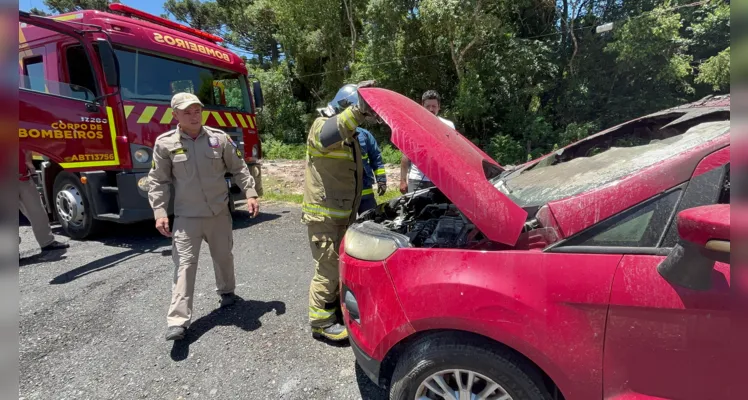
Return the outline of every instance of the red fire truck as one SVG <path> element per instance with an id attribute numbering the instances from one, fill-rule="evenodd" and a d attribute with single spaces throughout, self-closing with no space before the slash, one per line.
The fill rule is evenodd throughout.
<path id="1" fill-rule="evenodd" d="M 219 44 L 222 38 L 119 4 L 111 4 L 108 12 L 89 10 L 64 14 L 49 18 L 20 13 L 19 28 L 19 142 L 21 147 L 41 157 L 36 161 L 40 193 L 52 219 L 56 219 L 71 238 L 82 239 L 96 232 L 103 222 L 131 223 L 154 218 L 147 199 L 147 176 L 152 160 L 152 147 L 157 136 L 177 126 L 170 107 L 171 95 L 184 91 L 196 94 L 204 104 L 203 124 L 224 130 L 237 143 L 261 192 L 260 156 L 261 150 L 255 117 L 256 109 L 262 106 L 262 92 L 259 82 L 253 80 L 252 85 L 243 59 Z M 231 208 L 246 200 L 227 174 Z"/>

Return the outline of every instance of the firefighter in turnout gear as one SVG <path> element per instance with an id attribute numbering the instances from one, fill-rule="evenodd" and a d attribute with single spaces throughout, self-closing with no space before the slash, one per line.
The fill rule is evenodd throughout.
<path id="1" fill-rule="evenodd" d="M 377 184 L 377 195 L 382 196 L 386 191 L 387 186 L 386 179 L 386 173 L 380 149 L 373 135 L 367 129 L 357 128 L 358 136 L 358 141 L 361 148 L 363 163 L 363 185 L 362 196 L 358 212 L 359 215 L 377 206 L 373 187 L 375 179 Z"/>
<path id="2" fill-rule="evenodd" d="M 347 227 L 355 220 L 363 188 L 363 165 L 361 148 L 357 139 L 357 127 L 364 122 L 377 122 L 377 116 L 358 96 L 358 88 L 373 86 L 374 81 L 366 81 L 355 85 L 347 85 L 340 89 L 334 98 L 323 111 L 323 115 L 314 121 L 308 135 L 302 221 L 308 228 L 308 234 L 312 255 L 315 261 L 315 273 L 310 285 L 309 302 L 309 316 L 313 337 L 337 341 L 348 339 L 347 329 L 336 315 L 339 304 L 339 278 L 338 251 Z"/>

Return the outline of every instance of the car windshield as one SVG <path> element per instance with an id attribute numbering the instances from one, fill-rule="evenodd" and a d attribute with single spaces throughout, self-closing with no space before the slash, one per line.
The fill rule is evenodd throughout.
<path id="1" fill-rule="evenodd" d="M 709 141 L 727 133 L 730 127 L 729 112 L 719 111 L 691 117 L 685 112 L 675 112 L 644 119 L 621 126 L 612 131 L 597 135 L 555 153 L 530 166 L 517 168 L 492 181 L 495 186 L 522 207 L 540 206 L 549 202 L 569 197 L 612 182 Z"/>
<path id="2" fill-rule="evenodd" d="M 199 65 L 174 60 L 145 53 L 141 51 L 122 48 L 115 49 L 119 64 L 122 96 L 125 100 L 157 102 L 169 102 L 174 94 L 180 92 L 189 92 L 197 95 L 206 107 L 249 112 L 251 106 L 244 77 L 238 73 L 212 69 Z"/>

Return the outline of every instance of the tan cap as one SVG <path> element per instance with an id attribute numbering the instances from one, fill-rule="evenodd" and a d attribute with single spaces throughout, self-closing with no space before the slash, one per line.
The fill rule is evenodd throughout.
<path id="1" fill-rule="evenodd" d="M 197 96 L 193 94 L 185 92 L 175 94 L 172 98 L 171 103 L 171 109 L 185 110 L 188 107 L 193 104 L 199 104 L 200 106 L 204 106 Z"/>

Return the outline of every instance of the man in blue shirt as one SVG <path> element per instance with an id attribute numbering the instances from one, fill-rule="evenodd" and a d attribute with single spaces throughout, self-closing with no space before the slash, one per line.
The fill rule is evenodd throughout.
<path id="1" fill-rule="evenodd" d="M 386 173 L 380 150 L 373 135 L 368 131 L 359 127 L 357 129 L 358 135 L 358 139 L 361 149 L 364 167 L 363 180 L 363 188 L 361 201 L 358 213 L 359 214 L 376 207 L 376 202 L 373 189 L 375 176 L 377 185 L 377 192 L 380 197 L 386 192 Z"/>

